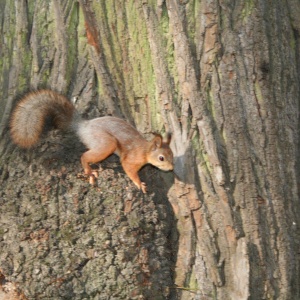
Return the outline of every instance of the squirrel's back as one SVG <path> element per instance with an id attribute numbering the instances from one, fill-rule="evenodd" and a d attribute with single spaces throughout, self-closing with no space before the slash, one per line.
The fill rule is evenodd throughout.
<path id="1" fill-rule="evenodd" d="M 81 141 L 85 144 L 87 148 L 92 149 L 98 148 L 98 145 L 103 143 L 104 138 L 105 140 L 105 135 L 109 135 L 114 137 L 118 143 L 118 147 L 122 147 L 124 151 L 127 147 L 129 151 L 133 146 L 138 147 L 145 144 L 145 140 L 137 130 L 127 122 L 125 120 L 115 117 L 109 116 L 101 117 L 81 122 L 76 131 Z"/>
<path id="2" fill-rule="evenodd" d="M 12 114 L 10 125 L 11 137 L 16 144 L 24 148 L 29 148 L 35 144 L 39 139 L 43 131 L 46 119 L 51 118 L 51 122 L 56 128 L 65 129 L 71 125 L 75 109 L 71 102 L 64 96 L 49 90 L 41 90 L 29 93 L 18 102 Z"/>

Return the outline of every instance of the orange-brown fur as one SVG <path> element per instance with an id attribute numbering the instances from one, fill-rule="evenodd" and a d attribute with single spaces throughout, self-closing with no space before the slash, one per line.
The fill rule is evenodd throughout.
<path id="1" fill-rule="evenodd" d="M 169 146 L 170 140 L 170 136 L 165 143 L 159 133 L 150 142 L 143 138 L 139 132 L 127 122 L 121 119 L 107 116 L 90 120 L 79 120 L 74 107 L 65 97 L 50 90 L 41 90 L 41 91 L 29 93 L 18 103 L 12 114 L 10 125 L 11 129 L 11 136 L 14 142 L 21 147 L 28 148 L 32 146 L 38 141 L 43 130 L 46 118 L 51 117 L 53 125 L 61 129 L 71 127 L 75 130 L 81 141 L 85 144 L 88 149 L 81 157 L 81 161 L 85 174 L 90 176 L 90 182 L 94 183 L 96 174 L 91 168 L 89 164 L 100 162 L 110 155 L 114 153 L 120 156 L 121 163 L 125 172 L 138 188 L 146 193 L 146 185 L 140 179 L 138 175 L 140 168 L 149 163 L 163 170 L 168 171 L 173 169 L 173 155 Z"/>

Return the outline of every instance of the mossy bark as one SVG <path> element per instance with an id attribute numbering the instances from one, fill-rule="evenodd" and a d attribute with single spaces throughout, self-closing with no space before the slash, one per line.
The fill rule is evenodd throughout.
<path id="1" fill-rule="evenodd" d="M 177 0 L 141 1 L 70 1 L 18 1 L 9 0 L 0 2 L 0 116 L 1 120 L 0 165 L 1 182 L 0 253 L 0 279 L 3 293 L 8 297 L 9 283 L 12 297 L 28 299 L 300 299 L 298 251 L 300 241 L 298 219 L 300 211 L 298 187 L 299 178 L 300 22 L 300 6 L 298 1 L 281 2 L 251 1 L 181 1 Z M 34 150 L 22 151 L 11 144 L 8 132 L 9 117 L 16 99 L 29 89 L 51 88 L 77 100 L 77 109 L 87 118 L 110 114 L 125 118 L 147 137 L 154 131 L 173 133 L 172 147 L 175 157 L 175 176 L 147 167 L 141 172 L 151 191 L 145 198 L 135 189 L 115 160 L 103 163 L 97 188 L 93 188 L 76 176 L 82 170 L 78 159 L 84 148 L 70 132 L 49 134 Z"/>

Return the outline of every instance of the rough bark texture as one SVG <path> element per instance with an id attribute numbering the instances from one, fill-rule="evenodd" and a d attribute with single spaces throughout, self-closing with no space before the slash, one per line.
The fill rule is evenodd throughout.
<path id="1" fill-rule="evenodd" d="M 300 1 L 198 1 L 164 0 L 58 1 L 8 0 L 0 2 L 0 106 L 1 128 L 0 159 L 0 299 L 115 299 L 300 299 L 299 232 L 299 125 L 300 75 Z M 110 114 L 126 118 L 147 137 L 153 131 L 173 131 L 172 149 L 175 155 L 175 178 L 147 166 L 141 172 L 151 191 L 145 198 L 136 190 L 114 158 L 102 163 L 98 188 L 92 188 L 77 175 L 81 170 L 79 158 L 84 149 L 71 133 L 54 133 L 45 137 L 34 150 L 22 151 L 12 145 L 8 133 L 9 116 L 16 99 L 27 90 L 47 87 L 77 98 L 77 109 L 87 118 Z"/>

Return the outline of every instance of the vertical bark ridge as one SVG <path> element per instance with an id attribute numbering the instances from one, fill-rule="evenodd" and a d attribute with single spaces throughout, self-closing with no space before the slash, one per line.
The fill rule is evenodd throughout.
<path id="1" fill-rule="evenodd" d="M 122 299 L 144 297 L 190 299 L 206 298 L 227 299 L 299 299 L 299 293 L 299 201 L 299 91 L 300 7 L 299 1 L 221 1 L 173 0 L 87 1 L 55 0 L 47 2 L 8 0 L 0 3 L 0 84 L 0 109 L 2 137 L 0 143 L 0 180 L 5 188 L 0 190 L 0 246 L 0 277 L 12 282 L 18 280 L 26 295 L 42 297 L 44 291 L 50 297 L 96 298 L 101 293 Z M 37 153 L 19 153 L 7 142 L 7 123 L 15 96 L 27 88 L 51 87 L 72 96 L 79 96 L 78 107 L 83 114 L 94 117 L 104 114 L 124 115 L 144 133 L 172 130 L 176 177 L 173 186 L 167 175 L 153 185 L 156 201 L 132 201 L 135 197 L 119 170 L 101 169 L 99 181 L 102 191 L 89 189 L 71 173 L 80 172 L 78 160 L 82 149 L 75 149 L 75 141 L 54 137 L 55 143 L 43 142 Z M 160 198 L 166 191 L 174 212 L 164 209 L 165 201 Z M 51 270 L 47 265 L 47 259 L 53 262 L 56 256 L 63 260 Z M 146 167 L 144 173 L 153 179 L 156 172 Z M 177 252 L 170 258 L 169 242 Z M 42 154 L 51 147 L 51 154 Z"/>
<path id="2" fill-rule="evenodd" d="M 101 29 L 99 30 L 99 24 L 94 15 L 93 8 L 90 3 L 82 0 L 80 2 L 81 8 L 84 14 L 85 20 L 85 24 L 87 35 L 87 42 L 91 45 L 90 50 L 90 54 L 95 69 L 98 77 L 101 81 L 100 85 L 104 88 L 104 95 L 103 99 L 106 103 L 107 109 L 108 114 L 120 116 L 121 113 L 117 105 L 118 97 L 116 88 L 111 76 L 110 72 L 108 68 L 103 49 L 101 37 Z"/>

